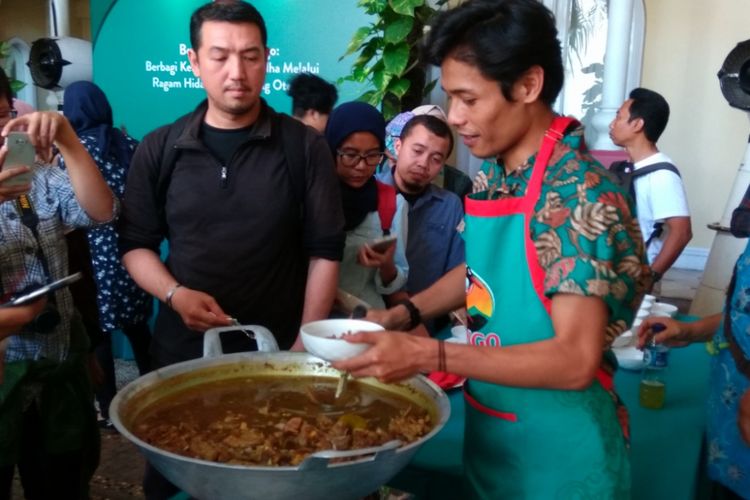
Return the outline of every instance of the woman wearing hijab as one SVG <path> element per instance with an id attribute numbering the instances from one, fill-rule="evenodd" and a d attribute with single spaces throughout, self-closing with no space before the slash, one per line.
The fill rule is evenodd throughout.
<path id="1" fill-rule="evenodd" d="M 151 310 L 151 301 L 149 296 L 135 284 L 121 264 L 118 253 L 117 234 L 112 223 L 89 230 L 87 236 L 96 287 L 96 296 L 100 329 L 105 333 L 96 351 L 97 358 L 104 371 L 104 382 L 96 394 L 105 428 L 109 426 L 108 407 L 116 391 L 111 335 L 114 330 L 121 330 L 130 341 L 140 373 L 144 374 L 149 370 L 148 349 L 151 335 L 147 323 Z M 81 142 L 92 157 L 115 196 L 122 199 L 130 161 L 138 142 L 113 126 L 112 109 L 103 91 L 93 82 L 79 81 L 65 88 L 63 113 L 72 124 Z M 59 163 L 64 169 L 64 161 Z"/>
<path id="2" fill-rule="evenodd" d="M 405 255 L 408 210 L 404 209 L 403 199 L 390 187 L 377 183 L 373 174 L 384 157 L 385 139 L 385 121 L 380 112 L 371 105 L 361 102 L 348 102 L 337 107 L 330 116 L 325 135 L 336 162 L 336 170 L 339 177 L 345 218 L 346 243 L 340 269 L 339 288 L 363 300 L 373 307 L 384 307 L 384 297 L 401 290 L 406 282 L 408 267 Z M 367 243 L 386 235 L 396 236 L 395 244 L 382 251 L 378 251 Z M 382 208 L 386 203 L 391 203 L 395 213 Z"/>

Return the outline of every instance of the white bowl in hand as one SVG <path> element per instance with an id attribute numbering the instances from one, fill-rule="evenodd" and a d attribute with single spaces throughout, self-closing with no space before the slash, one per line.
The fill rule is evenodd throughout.
<path id="1" fill-rule="evenodd" d="M 617 359 L 619 366 L 624 369 L 636 371 L 640 370 L 644 367 L 643 352 L 638 349 L 634 346 L 627 346 L 629 347 L 613 348 L 613 351 Z"/>
<path id="2" fill-rule="evenodd" d="M 308 352 L 327 361 L 338 361 L 359 355 L 371 346 L 367 343 L 351 343 L 341 338 L 347 335 L 359 332 L 384 331 L 383 327 L 375 323 L 367 321 L 354 319 L 326 319 L 303 324 L 300 329 L 303 345 Z"/>
<path id="3" fill-rule="evenodd" d="M 658 316 L 665 317 L 663 316 L 675 317 L 678 311 L 678 307 L 674 305 L 662 302 L 658 302 L 653 304 L 650 312 L 650 316 Z"/>
<path id="4" fill-rule="evenodd" d="M 624 332 L 616 338 L 614 340 L 612 346 L 616 348 L 628 347 L 634 343 L 634 335 L 633 328 Z"/>

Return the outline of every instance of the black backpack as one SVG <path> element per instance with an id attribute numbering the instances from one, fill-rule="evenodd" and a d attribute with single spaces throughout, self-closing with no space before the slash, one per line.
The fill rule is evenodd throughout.
<path id="1" fill-rule="evenodd" d="M 278 112 L 272 127 L 272 134 L 278 134 L 278 138 L 282 143 L 290 180 L 295 197 L 299 205 L 300 220 L 304 220 L 304 203 L 306 191 L 305 170 L 307 160 L 304 150 L 306 126 L 297 120 Z M 176 142 L 184 130 L 193 113 L 188 113 L 170 125 L 163 147 L 157 183 L 157 205 L 160 209 L 160 216 L 164 221 L 165 215 L 166 195 L 180 151 L 176 146 Z"/>
<path id="2" fill-rule="evenodd" d="M 619 185 L 622 186 L 631 197 L 634 203 L 636 201 L 635 188 L 635 179 L 639 178 L 659 170 L 669 170 L 681 177 L 678 169 L 672 164 L 668 162 L 660 162 L 635 170 L 632 162 L 626 161 L 618 161 L 611 164 L 609 169 L 615 176 Z M 663 222 L 656 222 L 653 227 L 654 231 L 645 243 L 646 248 L 655 238 L 659 238 L 663 232 Z"/>

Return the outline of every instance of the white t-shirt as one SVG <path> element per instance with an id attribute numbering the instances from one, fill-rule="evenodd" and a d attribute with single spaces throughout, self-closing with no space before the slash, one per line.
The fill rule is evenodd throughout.
<path id="1" fill-rule="evenodd" d="M 684 186 L 681 177 L 669 170 L 658 170 L 635 179 L 634 183 L 638 220 L 645 242 L 650 237 L 654 230 L 654 223 L 663 221 L 668 218 L 673 217 L 690 215 Z M 661 162 L 675 163 L 664 153 L 659 152 L 634 164 L 635 170 Z M 659 253 L 667 233 L 666 226 L 661 237 L 652 241 L 648 249 L 648 259 L 651 263 Z"/>

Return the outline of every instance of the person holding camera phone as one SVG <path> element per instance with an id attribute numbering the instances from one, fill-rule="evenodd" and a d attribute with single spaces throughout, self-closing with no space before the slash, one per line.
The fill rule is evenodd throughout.
<path id="1" fill-rule="evenodd" d="M 336 171 L 339 178 L 344 211 L 346 240 L 339 278 L 339 288 L 375 307 L 385 307 L 384 297 L 400 291 L 406 283 L 408 270 L 405 252 L 408 210 L 402 198 L 398 202 L 394 187 L 377 182 L 374 176 L 375 170 L 384 157 L 385 139 L 385 122 L 381 113 L 371 105 L 361 102 L 347 102 L 335 108 L 329 119 L 325 135 L 336 162 Z"/>
<path id="2" fill-rule="evenodd" d="M 98 435 L 93 404 L 93 396 L 87 372 L 88 338 L 75 312 L 69 290 L 63 288 L 48 295 L 42 311 L 28 324 L 13 328 L 5 354 L 4 380 L 0 388 L 0 496 L 9 497 L 16 464 L 26 498 L 81 498 L 87 495 L 88 483 L 98 461 Z M 25 132 L 25 138 L 37 152 L 49 153 L 53 144 L 65 159 L 68 172 L 35 159 L 34 164 L 7 170 L 3 168 L 10 149 L 23 144 L 5 144 L 0 149 L 0 239 L 0 295 L 5 299 L 64 277 L 68 274 L 64 227 L 88 227 L 112 221 L 119 211 L 119 205 L 96 166 L 67 120 L 57 112 L 38 112 L 14 118 L 11 90 L 5 73 L 0 73 L 0 135 L 4 144 L 10 132 Z M 8 187 L 18 175 L 30 173 L 30 180 L 15 187 Z"/>

